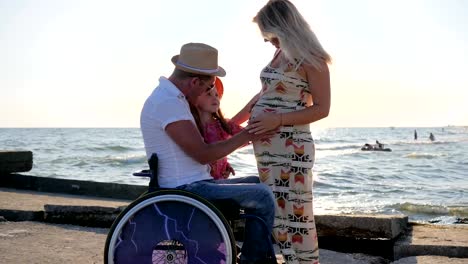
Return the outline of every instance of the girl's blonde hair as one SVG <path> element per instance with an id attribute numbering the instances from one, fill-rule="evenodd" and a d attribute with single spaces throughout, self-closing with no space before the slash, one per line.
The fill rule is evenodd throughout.
<path id="1" fill-rule="evenodd" d="M 324 49 L 306 21 L 293 4 L 287 0 L 270 0 L 257 14 L 252 21 L 257 23 L 262 34 L 269 40 L 273 37 L 278 37 L 282 50 L 289 61 L 293 62 L 297 59 L 302 60 L 320 70 L 324 65 L 331 62 L 331 57 Z"/>

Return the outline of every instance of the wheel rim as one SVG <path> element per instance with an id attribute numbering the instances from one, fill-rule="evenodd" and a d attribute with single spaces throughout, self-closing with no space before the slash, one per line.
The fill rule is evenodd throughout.
<path id="1" fill-rule="evenodd" d="M 232 263 L 233 254 L 230 236 L 223 221 L 212 209 L 201 201 L 185 195 L 175 194 L 162 194 L 147 198 L 132 206 L 120 219 L 111 236 L 108 249 L 108 263 L 114 263 L 114 259 L 119 263 L 124 263 L 126 257 L 133 256 L 132 260 L 128 259 L 129 263 L 135 263 L 135 257 L 146 258 L 155 256 L 159 257 L 166 256 L 165 262 L 152 262 L 157 263 L 179 264 L 188 262 L 175 262 L 170 258 L 180 260 L 190 258 L 190 263 L 214 263 L 213 258 L 218 263 Z M 157 245 L 166 245 L 159 242 L 174 243 L 178 248 L 167 249 L 157 248 Z M 156 219 L 149 224 L 146 219 Z M 148 252 L 150 246 L 152 253 Z"/>

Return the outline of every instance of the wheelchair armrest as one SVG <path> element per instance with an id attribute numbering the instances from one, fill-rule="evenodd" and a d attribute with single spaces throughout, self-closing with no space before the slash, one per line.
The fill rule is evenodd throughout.
<path id="1" fill-rule="evenodd" d="M 131 175 L 135 176 L 142 177 L 151 177 L 152 175 L 150 170 L 143 170 L 135 172 Z"/>
<path id="2" fill-rule="evenodd" d="M 131 175 L 141 177 L 148 177 L 150 178 L 149 187 L 149 191 L 151 192 L 160 188 L 158 181 L 158 157 L 156 153 L 153 153 L 148 161 L 149 169 L 147 169 L 135 172 Z"/>

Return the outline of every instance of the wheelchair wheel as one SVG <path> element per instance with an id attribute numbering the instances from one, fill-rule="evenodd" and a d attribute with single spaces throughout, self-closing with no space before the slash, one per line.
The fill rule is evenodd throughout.
<path id="1" fill-rule="evenodd" d="M 208 264 L 219 263 L 234 264 L 236 259 L 236 247 L 234 237 L 228 223 L 219 211 L 208 201 L 194 194 L 180 190 L 160 190 L 139 198 L 128 206 L 115 220 L 108 234 L 105 247 L 104 258 L 105 263 L 156 263 L 171 264 L 188 263 L 192 264 L 204 263 Z"/>

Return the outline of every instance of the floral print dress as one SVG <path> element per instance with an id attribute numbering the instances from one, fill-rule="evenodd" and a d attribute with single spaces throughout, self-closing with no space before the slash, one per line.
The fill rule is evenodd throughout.
<path id="1" fill-rule="evenodd" d="M 243 127 L 234 123 L 227 119 L 227 123 L 232 132 L 232 136 L 228 133 L 222 128 L 221 123 L 217 120 L 213 120 L 213 122 L 209 123 L 204 126 L 204 134 L 203 136 L 206 143 L 212 143 L 220 141 L 225 140 L 238 133 L 243 129 Z M 224 157 L 209 164 L 211 168 L 210 174 L 215 180 L 220 179 L 224 179 L 223 174 L 227 169 L 230 165 L 226 157 Z"/>
<path id="2" fill-rule="evenodd" d="M 285 259 L 288 264 L 295 263 L 319 263 L 317 237 L 313 212 L 313 197 L 312 190 L 313 182 L 312 171 L 315 155 L 315 148 L 309 125 L 286 125 L 280 127 L 275 136 L 269 139 L 252 142 L 261 181 L 271 187 L 276 199 L 276 209 L 274 227 L 274 235 Z M 305 71 L 301 66 L 302 60 L 297 60 L 293 63 L 284 61 L 277 69 L 270 64 L 263 69 L 260 76 L 262 87 L 260 98 L 252 109 L 251 118 L 263 112 L 284 113 L 304 109 L 312 103 Z"/>

